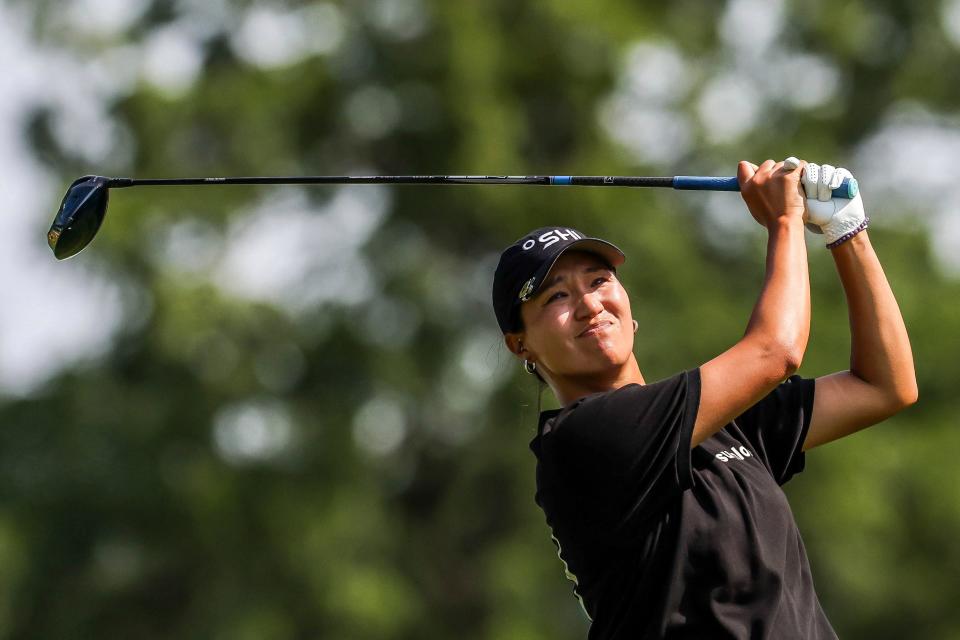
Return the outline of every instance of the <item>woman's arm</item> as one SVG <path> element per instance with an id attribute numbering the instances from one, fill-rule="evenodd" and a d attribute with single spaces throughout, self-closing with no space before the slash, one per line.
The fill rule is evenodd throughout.
<path id="1" fill-rule="evenodd" d="M 810 300 L 807 258 L 803 224 L 804 200 L 799 187 L 800 170 L 787 170 L 779 163 L 768 161 L 758 167 L 741 162 L 738 172 L 743 197 L 755 219 L 768 229 L 768 238 L 765 282 L 743 337 L 729 349 L 700 367 L 701 386 L 700 402 L 691 442 L 692 448 L 697 446 L 769 393 L 799 367 L 808 340 L 810 316 Z"/>
<path id="2" fill-rule="evenodd" d="M 804 446 L 804 450 L 832 441 L 879 422 L 917 401 L 918 393 L 910 343 L 900 310 L 866 231 L 862 231 L 849 240 L 831 250 L 848 303 L 851 334 L 850 370 L 817 378 L 811 422 Z"/>

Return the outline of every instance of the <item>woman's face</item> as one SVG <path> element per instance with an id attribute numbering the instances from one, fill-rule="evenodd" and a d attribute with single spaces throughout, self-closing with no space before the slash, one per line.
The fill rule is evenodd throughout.
<path id="1" fill-rule="evenodd" d="M 565 377 L 585 377 L 608 374 L 624 365 L 631 356 L 633 347 L 633 322 L 628 295 L 613 272 L 602 259 L 592 253 L 569 251 L 560 257 L 548 274 L 545 282 L 534 298 L 522 304 L 520 310 L 524 328 L 519 338 L 528 356 L 547 377 L 556 380 Z"/>

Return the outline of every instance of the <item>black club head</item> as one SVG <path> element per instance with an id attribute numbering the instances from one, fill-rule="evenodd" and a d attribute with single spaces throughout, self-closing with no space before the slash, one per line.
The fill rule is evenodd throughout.
<path id="1" fill-rule="evenodd" d="M 93 238 L 100 227 L 105 216 L 108 199 L 108 184 L 111 179 L 101 176 L 85 176 L 74 181 L 66 192 L 54 221 L 47 235 L 48 243 L 57 258 L 61 260 L 73 256 L 83 249 Z"/>

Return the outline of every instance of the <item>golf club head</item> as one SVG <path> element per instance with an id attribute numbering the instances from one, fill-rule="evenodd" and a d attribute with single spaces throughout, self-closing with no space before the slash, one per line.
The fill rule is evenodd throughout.
<path id="1" fill-rule="evenodd" d="M 108 184 L 110 179 L 102 176 L 85 176 L 74 181 L 66 192 L 54 221 L 47 235 L 48 243 L 56 258 L 62 260 L 77 254 L 92 240 L 100 227 L 105 215 L 108 199 Z"/>

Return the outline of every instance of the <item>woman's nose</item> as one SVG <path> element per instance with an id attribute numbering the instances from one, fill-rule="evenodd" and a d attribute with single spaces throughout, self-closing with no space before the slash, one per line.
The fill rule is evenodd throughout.
<path id="1" fill-rule="evenodd" d="M 581 319 L 587 319 L 597 315 L 603 309 L 603 305 L 599 298 L 598 292 L 587 292 L 581 298 L 578 307 L 578 317 Z"/>

